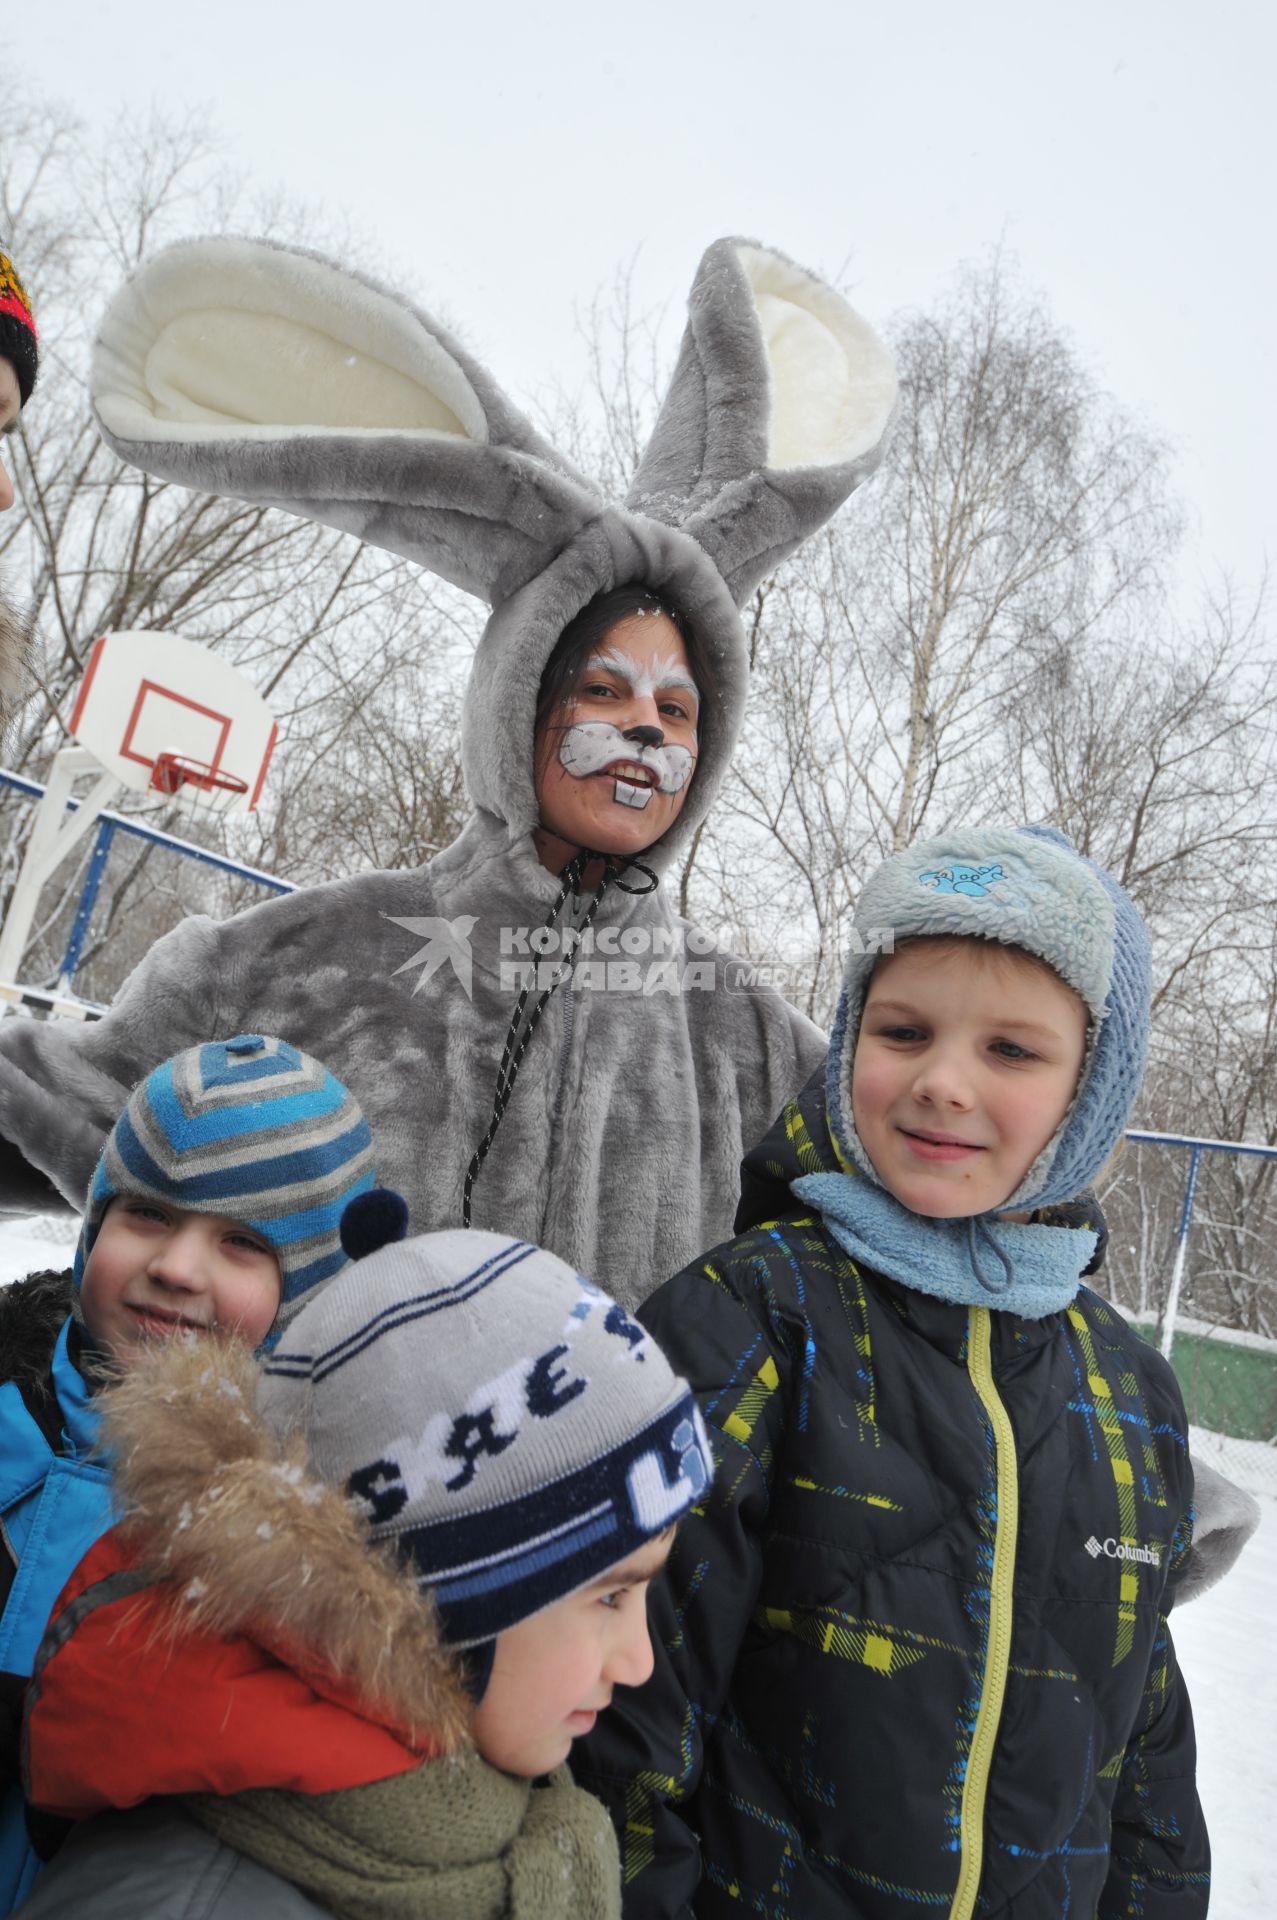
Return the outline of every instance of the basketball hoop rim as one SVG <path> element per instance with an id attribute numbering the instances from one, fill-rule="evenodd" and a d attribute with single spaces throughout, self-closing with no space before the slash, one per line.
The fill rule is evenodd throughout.
<path id="1" fill-rule="evenodd" d="M 219 792 L 231 795 L 247 795 L 248 782 L 232 773 L 183 754 L 164 752 L 156 755 L 152 766 L 150 788 L 166 797 L 174 797 L 187 785 L 195 786 L 206 792 Z"/>

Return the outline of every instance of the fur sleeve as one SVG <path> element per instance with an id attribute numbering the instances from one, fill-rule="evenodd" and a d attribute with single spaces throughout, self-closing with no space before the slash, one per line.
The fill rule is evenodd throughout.
<path id="1" fill-rule="evenodd" d="M 75 1027 L 65 1022 L 6 1021 L 0 1029 L 0 1138 L 14 1146 L 29 1165 L 47 1177 L 72 1206 L 80 1206 L 105 1139 L 136 1083 L 159 1062 L 188 1045 L 217 1038 L 220 925 L 202 917 L 186 920 L 156 944 L 125 983 L 110 1013 L 102 1021 Z"/>

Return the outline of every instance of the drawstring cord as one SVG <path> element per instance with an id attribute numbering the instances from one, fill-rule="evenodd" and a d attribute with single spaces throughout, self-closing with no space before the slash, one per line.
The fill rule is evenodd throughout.
<path id="1" fill-rule="evenodd" d="M 601 858 L 604 870 L 584 915 L 574 930 L 551 984 L 543 990 L 523 1024 L 535 974 L 535 967 L 517 998 L 500 1060 L 490 1122 L 470 1161 L 463 1187 L 463 1227 L 471 1228 L 473 1188 L 505 1114 L 528 1045 L 554 992 L 570 972 L 572 960 L 595 917 L 607 886 L 614 883 L 621 891 L 635 895 L 648 895 L 659 885 L 659 876 L 638 860 L 599 854 L 580 848 L 562 871 L 560 891 L 541 929 L 547 931 L 554 926 L 570 895 L 579 902 L 581 882 L 589 862 Z M 629 867 L 644 876 L 647 885 L 630 886 L 619 876 Z"/>
<path id="2" fill-rule="evenodd" d="M 996 1297 L 1005 1294 L 1014 1283 L 1014 1271 L 1010 1259 L 983 1221 L 976 1216 L 967 1216 L 967 1251 L 972 1270 L 978 1282 L 987 1292 Z M 1000 1284 L 986 1278 L 981 1269 L 976 1240 L 976 1229 L 978 1225 L 985 1242 L 993 1251 L 1002 1264 L 1004 1276 Z"/>

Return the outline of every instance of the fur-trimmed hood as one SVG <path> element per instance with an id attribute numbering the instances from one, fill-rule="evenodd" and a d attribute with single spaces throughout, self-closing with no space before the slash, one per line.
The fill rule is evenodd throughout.
<path id="1" fill-rule="evenodd" d="M 41 1390 L 48 1382 L 50 1363 L 62 1326 L 73 1308 L 71 1269 L 37 1271 L 0 1288 L 0 1379 L 16 1383 L 20 1389 Z"/>
<path id="2" fill-rule="evenodd" d="M 392 1777 L 467 1746 L 469 1704 L 453 1659 L 441 1646 L 431 1605 L 391 1553 L 373 1546 L 353 1505 L 313 1474 L 299 1438 L 282 1447 L 255 1409 L 258 1366 L 238 1340 L 176 1339 L 158 1347 L 100 1395 L 103 1443 L 112 1457 L 123 1521 L 98 1540 L 64 1590 L 36 1661 L 28 1703 L 26 1770 L 31 1802 L 74 1819 L 162 1794 L 280 1788 L 323 1793 Z"/>
<path id="3" fill-rule="evenodd" d="M 454 1746 L 464 1733 L 468 1709 L 454 1661 L 441 1644 L 432 1606 L 394 1556 L 372 1545 L 356 1507 L 312 1472 L 300 1435 L 283 1446 L 255 1408 L 260 1369 L 239 1340 L 170 1339 L 101 1394 L 102 1442 L 112 1458 L 116 1488 L 141 1572 L 174 1583 L 174 1625 L 223 1636 L 244 1633 L 275 1650 L 290 1650 L 309 1667 L 323 1668 L 382 1720 L 437 1746 Z"/>

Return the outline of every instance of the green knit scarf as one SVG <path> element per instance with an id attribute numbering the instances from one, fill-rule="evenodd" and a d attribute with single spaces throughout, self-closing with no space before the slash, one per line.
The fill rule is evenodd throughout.
<path id="1" fill-rule="evenodd" d="M 548 1920 L 620 1920 L 619 1854 L 611 1825 L 601 1803 L 573 1784 L 565 1767 L 538 1786 L 493 1769 L 475 1753 L 433 1762 L 390 1780 L 313 1796 L 285 1790 L 250 1790 L 232 1796 L 190 1795 L 182 1802 L 194 1818 L 232 1848 L 293 1883 L 340 1920 Z"/>

